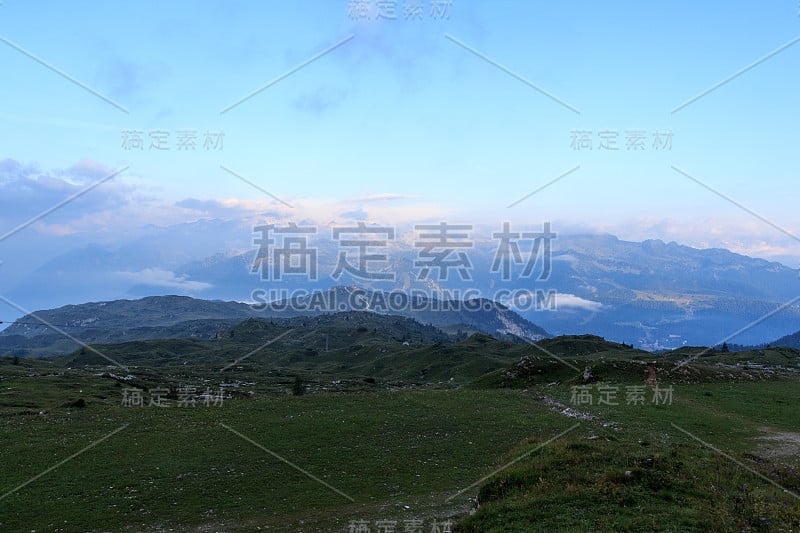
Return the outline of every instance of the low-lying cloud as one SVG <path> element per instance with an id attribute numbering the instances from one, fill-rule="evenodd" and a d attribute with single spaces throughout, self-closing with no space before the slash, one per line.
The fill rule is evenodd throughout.
<path id="1" fill-rule="evenodd" d="M 603 305 L 599 302 L 594 301 L 582 298 L 576 295 L 565 293 L 558 293 L 556 296 L 556 305 L 558 309 L 570 309 L 583 310 L 593 312 L 598 312 L 603 309 Z"/>
<path id="2" fill-rule="evenodd" d="M 187 275 L 178 275 L 171 271 L 158 268 L 148 268 L 135 272 L 116 272 L 117 276 L 130 282 L 136 284 L 174 289 L 187 293 L 192 293 L 207 290 L 214 286 L 208 283 L 189 280 Z"/>

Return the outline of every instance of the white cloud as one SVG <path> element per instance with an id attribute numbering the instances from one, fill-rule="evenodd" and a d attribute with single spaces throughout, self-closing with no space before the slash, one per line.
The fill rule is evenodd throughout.
<path id="1" fill-rule="evenodd" d="M 352 224 L 353 219 L 383 226 L 395 226 L 398 230 L 398 241 L 413 239 L 414 235 L 408 232 L 414 225 L 443 221 L 477 224 L 474 236 L 476 243 L 498 229 L 499 222 L 491 222 L 492 212 L 451 203 L 445 204 L 398 192 L 367 193 L 347 198 L 313 197 L 284 198 L 293 208 L 258 194 L 236 198 L 208 198 L 166 197 L 165 190 L 142 180 L 139 184 L 132 172 L 125 172 L 48 215 L 26 230 L 27 238 L 76 235 L 85 240 L 100 239 L 123 232 L 129 233 L 150 225 L 165 227 L 207 219 L 217 219 L 236 222 L 243 228 L 256 224 L 294 222 L 320 226 Z M 722 248 L 745 255 L 779 261 L 793 267 L 800 266 L 800 246 L 797 241 L 756 219 L 705 214 L 700 216 L 683 218 L 635 217 L 602 223 L 572 220 L 552 220 L 552 230 L 560 236 L 582 233 L 607 233 L 629 241 L 659 239 L 701 249 Z M 43 171 L 36 165 L 7 159 L 0 161 L 0 228 L 8 230 L 44 212 L 112 172 L 112 168 L 98 161 L 84 159 L 64 168 Z M 800 234 L 790 218 L 776 221 L 789 231 Z M 509 218 L 515 226 L 531 224 L 530 215 L 523 219 Z M 572 258 L 554 256 L 554 260 L 568 261 Z"/>
<path id="2" fill-rule="evenodd" d="M 196 292 L 211 289 L 213 285 L 203 282 L 189 280 L 187 275 L 176 275 L 174 272 L 157 268 L 148 268 L 137 272 L 116 272 L 115 274 L 128 281 L 133 283 L 157 287 L 164 287 L 173 289 L 177 289 L 183 292 Z"/>
<path id="3" fill-rule="evenodd" d="M 11 227 L 32 218 L 48 213 L 35 228 L 50 234 L 64 235 L 78 231 L 77 222 L 86 217 L 122 211 L 132 204 L 132 187 L 114 179 L 101 184 L 95 188 L 87 189 L 87 184 L 96 182 L 98 176 L 105 177 L 113 173 L 110 169 L 95 161 L 85 159 L 67 169 L 57 169 L 47 172 L 39 170 L 35 165 L 25 165 L 10 159 L 0 161 L 0 226 Z"/>
<path id="4" fill-rule="evenodd" d="M 401 194 L 393 193 L 381 193 L 377 194 L 373 194 L 355 197 L 349 200 L 353 202 L 379 202 L 397 200 L 419 199 L 421 197 L 414 195 Z"/>
<path id="5" fill-rule="evenodd" d="M 557 293 L 556 298 L 556 305 L 557 309 L 573 309 L 584 310 L 594 312 L 602 311 L 603 305 L 599 302 L 598 302 L 582 298 L 576 295 L 565 293 Z"/>
<path id="6" fill-rule="evenodd" d="M 82 177 L 91 180 L 97 180 L 102 179 L 114 173 L 114 170 L 100 162 L 85 158 L 66 170 L 64 174 L 68 177 Z"/>

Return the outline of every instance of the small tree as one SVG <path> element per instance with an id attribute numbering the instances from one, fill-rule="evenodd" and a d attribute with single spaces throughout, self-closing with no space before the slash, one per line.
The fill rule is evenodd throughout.
<path id="1" fill-rule="evenodd" d="M 20 361 L 19 356 L 15 355 L 13 358 L 12 363 L 14 365 L 19 365 Z"/>
<path id="2" fill-rule="evenodd" d="M 723 343 L 720 350 L 721 352 L 726 353 L 730 351 L 729 348 L 729 347 L 726 342 L 723 342 Z"/>
<path id="3" fill-rule="evenodd" d="M 292 391 L 293 395 L 298 396 L 302 396 L 305 392 L 305 386 L 302 380 L 299 376 L 296 376 L 293 384 Z"/>

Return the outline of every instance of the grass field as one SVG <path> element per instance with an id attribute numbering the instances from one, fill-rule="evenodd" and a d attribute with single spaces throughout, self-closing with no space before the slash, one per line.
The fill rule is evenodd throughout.
<path id="1" fill-rule="evenodd" d="M 221 406 L 171 407 L 121 407 L 118 394 L 98 385 L 106 400 L 90 401 L 85 408 L 56 407 L 62 399 L 49 398 L 45 414 L 3 416 L 0 458 L 4 465 L 2 488 L 9 490 L 117 428 L 126 427 L 102 443 L 0 501 L 3 530 L 109 530 L 192 529 L 205 525 L 223 530 L 269 527 L 273 530 L 343 530 L 351 519 L 444 518 L 463 510 L 466 501 L 444 502 L 448 496 L 477 479 L 499 456 L 526 436 L 554 434 L 570 424 L 518 391 L 500 391 L 488 396 L 474 391 L 325 394 L 226 401 Z M 222 423 L 349 495 L 352 502 L 227 429 Z M 83 383 L 84 395 L 92 384 Z"/>
<path id="2" fill-rule="evenodd" d="M 487 482 L 480 490 L 481 509 L 464 523 L 464 531 L 528 531 L 533 523 L 542 531 L 797 531 L 800 519 L 800 458 L 799 419 L 792 397 L 799 387 L 796 381 L 725 384 L 721 383 L 675 386 L 672 405 L 642 405 L 594 406 L 584 409 L 603 420 L 616 422 L 608 427 L 584 423 L 579 429 L 550 444 Z M 538 448 L 539 441 L 524 442 L 505 455 L 498 465 Z M 570 395 L 561 389 L 562 400 L 568 400 Z"/>
<path id="3" fill-rule="evenodd" d="M 800 455 L 800 424 L 796 396 L 800 384 L 794 372 L 768 373 L 726 367 L 713 371 L 701 365 L 658 386 L 672 386 L 670 401 L 652 402 L 653 388 L 647 385 L 643 402 L 625 402 L 626 388 L 644 385 L 637 352 L 617 360 L 583 354 L 569 361 L 592 367 L 597 378 L 587 385 L 593 401 L 574 402 L 578 377 L 550 359 L 534 359 L 528 377 L 489 368 L 506 362 L 505 349 L 517 357 L 523 348 L 476 339 L 462 346 L 410 349 L 403 371 L 410 377 L 428 349 L 443 353 L 460 369 L 454 377 L 428 363 L 440 380 L 407 382 L 381 378 L 383 368 L 374 369 L 377 380 L 310 369 L 300 360 L 306 395 L 291 395 L 297 367 L 273 369 L 257 358 L 222 374 L 219 363 L 131 369 L 144 392 L 144 407 L 122 405 L 131 384 L 102 374 L 114 368 L 67 366 L 61 362 L 0 358 L 0 531 L 350 531 L 361 521 L 377 532 L 381 520 L 396 521 L 395 531 L 419 524 L 427 532 L 449 520 L 453 531 L 797 531 L 800 526 Z M 175 392 L 183 383 L 195 386 L 198 393 L 227 384 L 224 400 L 195 397 L 195 406 L 183 405 Z M 473 369 L 456 355 L 484 349 L 483 365 Z M 148 405 L 158 387 L 169 389 L 168 408 Z M 602 387 L 618 389 L 617 401 L 599 402 Z"/>

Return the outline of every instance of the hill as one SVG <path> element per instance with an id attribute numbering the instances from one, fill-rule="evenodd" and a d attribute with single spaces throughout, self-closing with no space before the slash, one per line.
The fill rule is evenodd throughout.
<path id="1" fill-rule="evenodd" d="M 770 346 L 786 347 L 791 348 L 800 349 L 800 330 L 798 332 L 782 337 L 770 343 Z"/>
<path id="2" fill-rule="evenodd" d="M 310 317 L 349 310 L 364 311 L 402 316 L 424 324 L 445 328 L 456 337 L 461 328 L 509 338 L 542 339 L 548 333 L 501 304 L 484 300 L 467 302 L 441 301 L 427 298 L 415 301 L 408 299 L 406 305 L 390 306 L 388 293 L 368 291 L 351 287 L 337 287 L 328 291 L 313 293 L 301 300 L 272 302 L 260 307 L 243 303 L 200 300 L 184 296 L 157 296 L 134 300 L 120 300 L 71 305 L 51 310 L 36 311 L 35 315 L 85 343 L 115 343 L 159 339 L 178 339 L 209 340 L 249 318 L 279 318 Z M 0 354 L 42 357 L 67 354 L 77 349 L 80 344 L 46 325 L 32 315 L 18 320 L 0 333 Z"/>
<path id="3" fill-rule="evenodd" d="M 318 380 L 364 379 L 413 384 L 448 382 L 463 384 L 491 371 L 506 367 L 533 349 L 529 346 L 499 340 L 484 334 L 475 334 L 458 342 L 434 326 L 421 324 L 409 318 L 365 312 L 348 311 L 311 317 L 248 319 L 213 340 L 185 339 L 153 339 L 111 344 L 94 344 L 91 349 L 82 348 L 53 360 L 60 365 L 74 367 L 108 367 L 112 360 L 143 375 L 153 372 L 181 373 L 187 364 L 196 371 L 218 373 L 224 368 L 232 374 L 260 379 L 272 371 L 289 375 L 301 373 Z"/>

